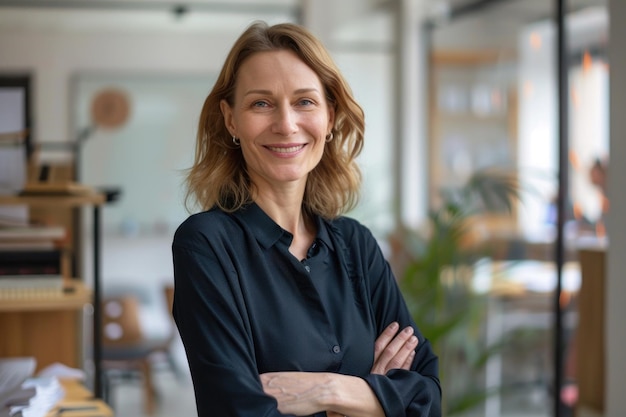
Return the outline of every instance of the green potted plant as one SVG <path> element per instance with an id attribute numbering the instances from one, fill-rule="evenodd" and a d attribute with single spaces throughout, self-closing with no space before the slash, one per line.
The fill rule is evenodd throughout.
<path id="1" fill-rule="evenodd" d="M 440 357 L 440 374 L 444 395 L 444 415 L 451 416 L 471 409 L 482 403 L 491 393 L 481 383 L 476 381 L 476 376 L 491 354 L 500 348 L 501 342 L 487 347 L 482 336 L 487 299 L 485 294 L 474 291 L 472 281 L 476 260 L 489 255 L 489 249 L 487 245 L 469 241 L 474 231 L 475 219 L 489 213 L 511 213 L 515 202 L 519 196 L 519 188 L 515 175 L 504 171 L 490 169 L 475 172 L 463 186 L 442 193 L 440 205 L 429 212 L 427 229 L 419 231 L 403 229 L 396 236 L 396 245 L 400 241 L 404 253 L 400 285 L 413 317 Z"/>

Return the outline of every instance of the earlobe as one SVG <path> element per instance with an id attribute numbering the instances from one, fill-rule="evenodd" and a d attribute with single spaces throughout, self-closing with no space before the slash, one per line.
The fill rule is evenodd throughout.
<path id="1" fill-rule="evenodd" d="M 228 130 L 232 136 L 236 136 L 236 132 L 234 126 L 233 119 L 232 110 L 229 104 L 224 100 L 220 100 L 220 109 L 223 116 L 225 125 Z"/>

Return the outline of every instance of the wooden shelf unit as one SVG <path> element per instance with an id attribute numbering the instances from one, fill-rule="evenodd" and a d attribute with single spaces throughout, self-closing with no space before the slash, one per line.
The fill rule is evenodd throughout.
<path id="1" fill-rule="evenodd" d="M 69 233 L 76 235 L 76 230 L 71 228 L 79 224 L 77 209 L 84 207 L 93 207 L 94 211 L 93 227 L 94 231 L 93 288 L 89 288 L 78 278 L 65 275 L 63 289 L 55 290 L 11 291 L 0 291 L 0 357 L 25 356 L 36 357 L 38 370 L 57 361 L 71 367 L 82 368 L 83 333 L 83 307 L 88 304 L 94 304 L 94 335 L 93 358 L 95 365 L 95 395 L 100 398 L 100 375 L 99 302 L 100 298 L 99 281 L 99 214 L 100 208 L 106 201 L 106 196 L 96 192 L 86 194 L 66 194 L 0 195 L 0 205 L 28 205 L 31 212 L 43 213 L 52 212 L 51 218 L 60 215 L 60 224 L 67 228 Z M 68 242 L 70 255 L 75 258 L 81 255 L 75 241 L 72 239 Z"/>
<path id="2" fill-rule="evenodd" d="M 80 281 L 72 279 L 70 284 L 66 286 L 62 291 L 34 291 L 30 293 L 21 291 L 11 294 L 10 292 L 0 291 L 0 313 L 9 312 L 47 312 L 56 311 L 79 310 L 83 308 L 85 304 L 92 302 L 92 291 Z M 0 349 L 0 357 L 3 356 Z"/>
<path id="3" fill-rule="evenodd" d="M 52 194 L 48 195 L 44 194 L 38 195 L 0 195 L 0 205 L 27 205 L 32 207 L 57 208 L 75 208 L 88 205 L 99 205 L 104 204 L 105 198 L 104 194 L 94 193 L 83 195 L 60 195 Z"/>
<path id="4" fill-rule="evenodd" d="M 80 361 L 82 350 L 81 335 L 80 330 L 82 322 L 82 308 L 91 301 L 91 292 L 81 283 L 76 282 L 73 293 L 56 295 L 7 298 L 0 298 L 0 332 L 3 336 L 0 340 L 0 357 L 8 357 L 31 356 L 36 358 L 38 369 L 57 362 L 76 368 L 82 368 Z"/>

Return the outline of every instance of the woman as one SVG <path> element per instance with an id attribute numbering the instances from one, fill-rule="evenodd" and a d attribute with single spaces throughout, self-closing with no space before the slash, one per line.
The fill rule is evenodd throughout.
<path id="1" fill-rule="evenodd" d="M 271 26 L 256 22 L 245 31 L 232 48 L 215 85 L 204 103 L 200 118 L 195 161 L 187 177 L 189 195 L 206 211 L 190 216 L 175 233 L 173 249 L 176 288 L 173 313 L 184 344 L 193 380 L 199 416 L 374 416 L 440 416 L 440 395 L 436 356 L 411 319 L 389 267 L 372 235 L 364 226 L 340 214 L 356 205 L 360 176 L 355 160 L 363 144 L 364 117 L 344 80 L 320 42 L 300 26 L 289 24 Z"/>

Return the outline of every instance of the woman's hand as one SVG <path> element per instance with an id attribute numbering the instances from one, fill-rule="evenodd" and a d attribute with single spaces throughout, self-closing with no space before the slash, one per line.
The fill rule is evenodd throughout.
<path id="1" fill-rule="evenodd" d="M 325 409 L 324 400 L 330 397 L 333 393 L 333 379 L 327 373 L 297 372 L 271 372 L 260 375 L 263 388 L 266 394 L 270 395 L 276 399 L 278 403 L 278 408 L 281 413 L 300 415 L 310 415 Z"/>
<path id="2" fill-rule="evenodd" d="M 370 373 L 383 375 L 392 369 L 400 369 L 409 370 L 415 356 L 415 349 L 418 344 L 418 340 L 414 333 L 413 328 L 409 326 L 398 332 L 399 326 L 397 322 L 393 322 L 387 327 L 375 341 L 374 363 Z"/>
<path id="3" fill-rule="evenodd" d="M 309 415 L 326 410 L 327 416 L 336 417 L 347 415 L 353 417 L 384 417 L 384 412 L 376 396 L 364 379 L 357 377 L 333 373 L 309 372 L 274 372 L 261 374 L 260 376 L 264 392 L 277 400 L 278 410 L 282 413 L 300 416 Z"/>

